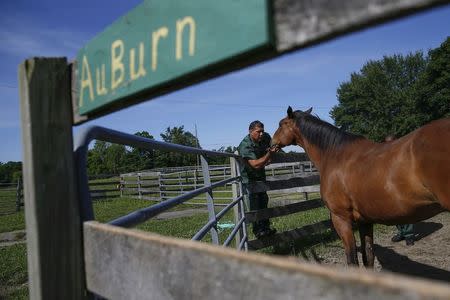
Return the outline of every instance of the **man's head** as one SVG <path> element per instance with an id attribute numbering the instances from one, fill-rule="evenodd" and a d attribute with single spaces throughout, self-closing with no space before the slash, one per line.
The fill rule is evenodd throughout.
<path id="1" fill-rule="evenodd" d="M 264 124 L 258 120 L 254 120 L 256 121 L 251 122 L 249 126 L 249 134 L 251 138 L 254 142 L 260 142 L 263 136 L 264 132 Z"/>

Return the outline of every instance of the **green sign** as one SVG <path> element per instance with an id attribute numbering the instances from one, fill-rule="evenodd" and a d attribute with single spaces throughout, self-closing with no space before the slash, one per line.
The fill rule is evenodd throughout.
<path id="1" fill-rule="evenodd" d="M 126 101 L 134 96 L 142 97 L 147 92 L 179 82 L 198 71 L 212 69 L 220 63 L 244 54 L 250 54 L 272 44 L 269 23 L 269 13 L 267 0 L 223 0 L 219 1 L 207 0 L 167 0 L 153 1 L 147 0 L 114 23 L 80 50 L 77 56 L 77 93 L 78 113 L 84 115 L 101 110 L 120 101 Z"/>

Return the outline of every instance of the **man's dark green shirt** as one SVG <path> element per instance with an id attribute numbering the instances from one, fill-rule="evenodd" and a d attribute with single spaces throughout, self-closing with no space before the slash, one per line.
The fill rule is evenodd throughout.
<path id="1" fill-rule="evenodd" d="M 249 134 L 241 142 L 238 147 L 239 155 L 245 159 L 252 160 L 259 159 L 267 153 L 267 150 L 270 146 L 271 137 L 268 133 L 264 132 L 262 139 L 259 143 L 253 142 Z M 240 170 L 243 181 L 243 183 L 247 183 L 257 181 L 266 181 L 265 168 L 257 169 L 252 168 L 249 164 L 245 164 L 244 168 Z"/>

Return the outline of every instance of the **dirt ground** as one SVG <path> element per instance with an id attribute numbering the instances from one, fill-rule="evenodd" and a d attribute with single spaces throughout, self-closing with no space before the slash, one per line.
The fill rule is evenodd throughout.
<path id="1" fill-rule="evenodd" d="M 415 276 L 450 283 L 450 212 L 445 212 L 429 219 L 415 224 L 416 240 L 414 246 L 406 246 L 405 241 L 394 243 L 390 239 L 396 232 L 395 226 L 389 227 L 393 229 L 388 232 L 384 233 L 376 232 L 374 240 L 375 246 L 375 271 L 380 272 L 387 270 L 391 272 L 400 273 L 411 276 Z M 340 241 L 337 243 L 331 243 L 323 247 L 313 248 L 304 256 L 307 261 L 326 265 L 345 265 L 345 261 L 344 250 Z M 361 266 L 362 264 L 361 254 L 358 253 Z"/>

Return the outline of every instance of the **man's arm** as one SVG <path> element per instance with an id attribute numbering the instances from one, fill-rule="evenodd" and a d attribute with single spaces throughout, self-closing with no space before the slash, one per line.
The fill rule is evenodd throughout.
<path id="1" fill-rule="evenodd" d="M 270 163 L 271 161 L 272 154 L 278 152 L 280 148 L 276 147 L 271 147 L 265 155 L 258 159 L 250 160 L 251 159 L 247 160 L 247 161 L 250 166 L 255 169 L 260 169 L 264 167 Z"/>

